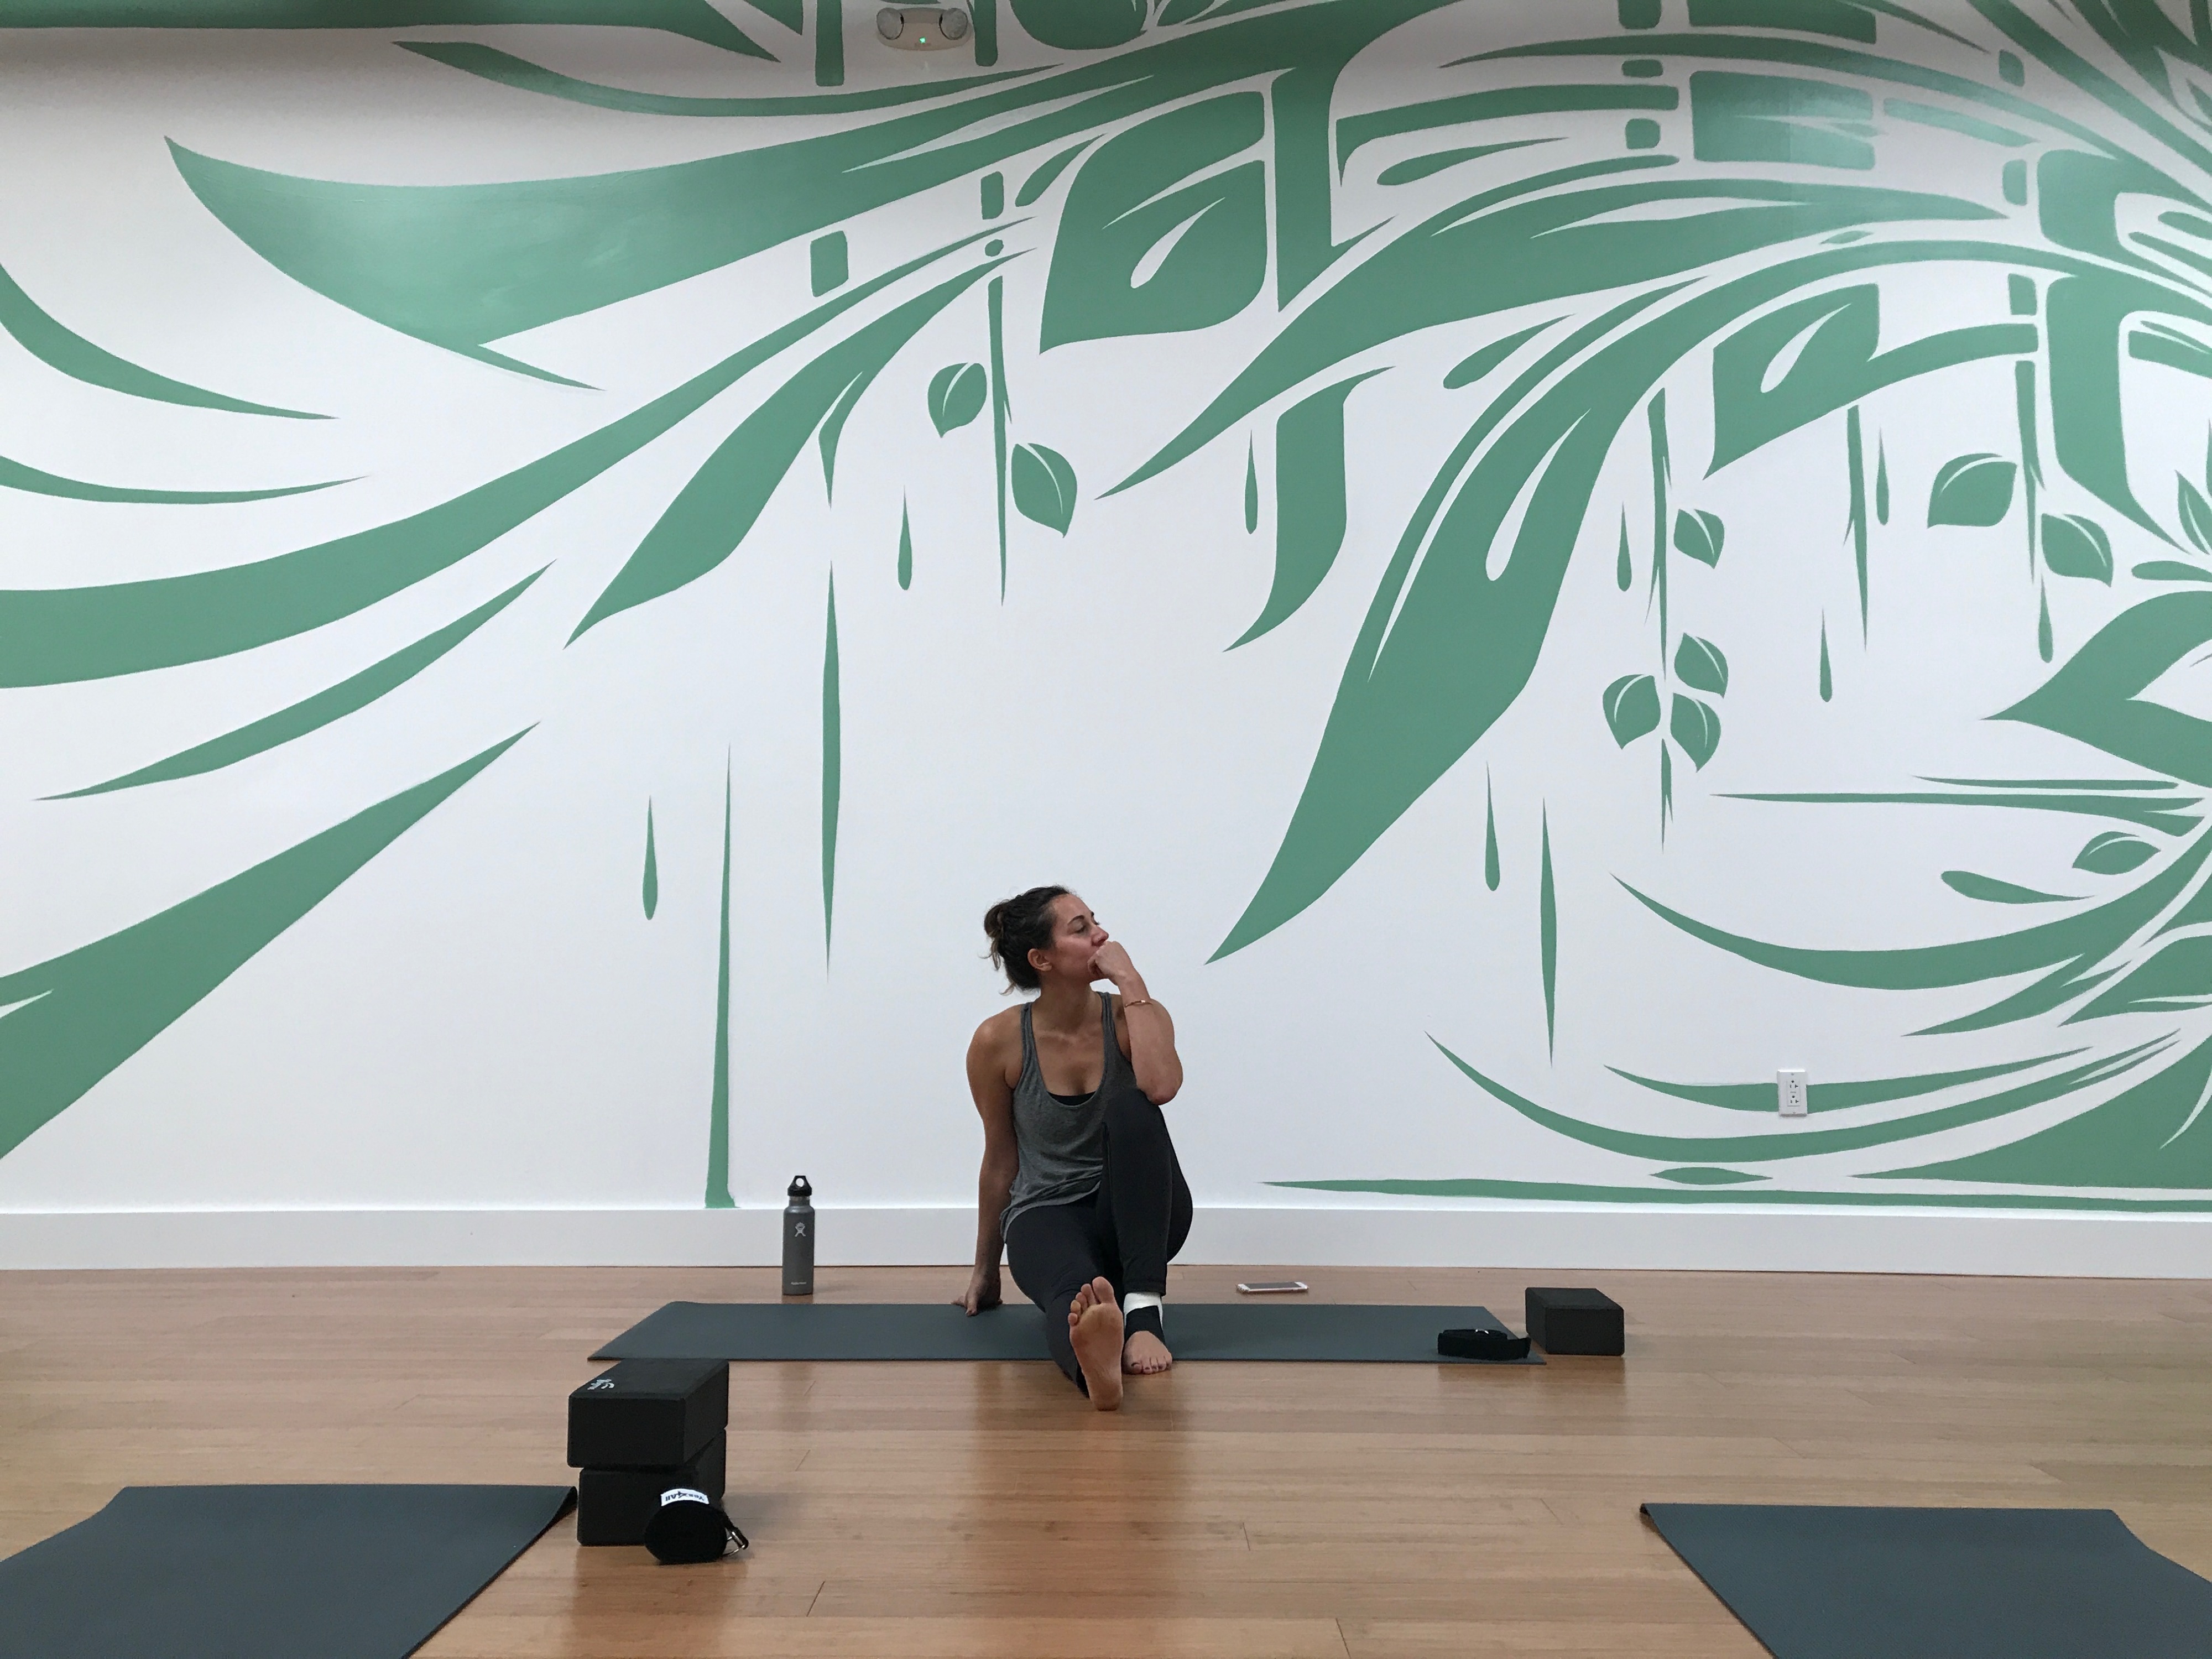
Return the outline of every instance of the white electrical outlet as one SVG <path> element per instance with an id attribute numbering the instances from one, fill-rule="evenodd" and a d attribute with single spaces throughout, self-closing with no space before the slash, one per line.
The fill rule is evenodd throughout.
<path id="1" fill-rule="evenodd" d="M 1784 1117 L 1805 1117 L 1808 1110 L 1808 1086 L 1807 1071 L 1801 1069 L 1783 1069 L 1777 1072 L 1777 1079 L 1779 1115 Z"/>

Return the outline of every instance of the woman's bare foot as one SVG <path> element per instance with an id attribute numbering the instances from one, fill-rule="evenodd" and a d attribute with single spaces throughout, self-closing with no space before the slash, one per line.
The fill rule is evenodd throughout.
<path id="1" fill-rule="evenodd" d="M 1168 1370 L 1173 1364 L 1172 1355 L 1161 1339 L 1147 1330 L 1139 1330 L 1127 1335 L 1123 1349 L 1122 1367 L 1125 1371 L 1133 1374 L 1152 1374 Z"/>
<path id="2" fill-rule="evenodd" d="M 1070 1305 L 1069 1322 L 1072 1345 L 1084 1376 L 1092 1405 L 1099 1411 L 1117 1410 L 1122 1398 L 1121 1360 L 1124 1334 L 1123 1317 L 1110 1283 L 1101 1276 L 1082 1289 Z"/>

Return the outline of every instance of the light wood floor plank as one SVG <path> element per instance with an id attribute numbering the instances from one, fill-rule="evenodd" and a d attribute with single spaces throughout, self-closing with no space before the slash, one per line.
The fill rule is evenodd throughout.
<path id="1" fill-rule="evenodd" d="M 1522 1369 L 1199 1364 L 1134 1383 L 1118 1418 L 1094 1414 L 1048 1364 L 761 1364 L 732 1369 L 730 1509 L 757 1540 L 752 1559 L 696 1569 L 657 1568 L 641 1550 L 579 1550 L 564 1519 L 423 1650 L 435 1659 L 835 1659 L 842 1655 L 1078 1659 L 1413 1659 L 1514 1654 L 1752 1659 L 1761 1650 L 1638 1516 L 1644 1500 L 2111 1506 L 2155 1548 L 2212 1574 L 2212 1286 L 2192 1283 L 1308 1268 L 1178 1268 L 1176 1299 L 1227 1299 L 1237 1278 L 1301 1276 L 1329 1300 L 1485 1304 L 1518 1324 L 1523 1285 L 1600 1282 L 1629 1309 L 1630 1356 Z M 666 1300 L 769 1299 L 775 1279 L 761 1270 L 411 1269 L 6 1274 L 0 1285 L 0 1552 L 19 1549 L 93 1512 L 125 1484 L 280 1480 L 562 1482 L 565 1395 L 595 1371 L 589 1349 Z M 820 1301 L 949 1297 L 956 1271 L 831 1269 L 820 1275 Z"/>

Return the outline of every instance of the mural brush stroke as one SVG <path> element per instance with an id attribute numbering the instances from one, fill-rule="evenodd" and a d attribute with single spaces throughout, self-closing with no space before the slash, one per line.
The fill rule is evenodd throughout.
<path id="1" fill-rule="evenodd" d="M 26 1002 L 0 1019 L 0 1069 L 9 1086 L 0 1097 L 0 1156 L 11 1150 L 114 1071 L 253 957 L 401 835 L 489 766 L 526 734 L 520 732 L 454 767 L 154 916 L 64 955 L 0 976 L 0 1006 Z"/>

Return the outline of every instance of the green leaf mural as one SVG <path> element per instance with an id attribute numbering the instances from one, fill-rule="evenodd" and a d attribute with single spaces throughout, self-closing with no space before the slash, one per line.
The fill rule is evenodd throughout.
<path id="1" fill-rule="evenodd" d="M 2082 847 L 2074 861 L 2074 867 L 2099 874 L 2112 875 L 2124 874 L 2142 866 L 2155 855 L 2156 848 L 2139 838 L 2120 831 L 2106 831 L 2094 837 Z"/>
<path id="2" fill-rule="evenodd" d="M 2017 469 L 2015 463 L 1986 453 L 1956 457 L 1939 468 L 1931 488 L 1927 519 L 1929 526 L 1992 526 L 2001 522 L 2010 511 Z"/>
<path id="3" fill-rule="evenodd" d="M 883 630 L 936 611 L 997 553 L 1008 599 L 1009 510 L 1066 538 L 1053 580 L 1120 569 L 1103 501 L 1077 525 L 1079 473 L 1273 520 L 1264 599 L 1239 538 L 1231 611 L 1199 612 L 1200 548 L 1153 602 L 1164 611 L 1253 618 L 1218 671 L 1242 694 L 1322 642 L 1334 695 L 1302 705 L 1310 764 L 1224 956 L 1276 933 L 1364 860 L 1480 744 L 1512 802 L 1540 801 L 1533 905 L 1488 903 L 1502 890 L 1497 791 L 1486 769 L 1481 887 L 1469 895 L 1540 984 L 1547 1048 L 1494 1062 L 1446 1054 L 1481 1110 L 1542 1126 L 1589 1179 L 1527 1182 L 1488 1175 L 1363 1184 L 1593 1201 L 2212 1205 L 2212 721 L 2149 699 L 2152 685 L 2212 647 L 2212 471 L 2176 475 L 2147 434 L 2193 430 L 2212 379 L 2212 24 L 2148 5 L 1620 0 L 1562 21 L 1450 8 L 1444 0 L 988 0 L 974 8 L 974 64 L 1018 69 L 903 78 L 938 66 L 854 56 L 828 0 L 26 0 L 15 26 L 339 28 L 486 120 L 535 106 L 590 145 L 545 178 L 476 153 L 410 175 L 410 152 L 344 155 L 301 178 L 233 161 L 289 152 L 182 131 L 168 158 L 218 234 L 325 303 L 468 361 L 443 367 L 531 428 L 582 434 L 493 478 L 378 497 L 400 501 L 362 526 L 355 500 L 384 482 L 286 504 L 361 466 L 0 465 L 0 490 L 131 557 L 0 591 L 0 685 L 206 696 L 222 662 L 342 623 L 325 674 L 41 787 L 72 786 L 32 811 L 150 811 L 307 774 L 326 742 L 373 708 L 398 717 L 576 596 L 549 624 L 549 662 L 605 673 L 732 585 L 825 580 L 823 549 L 888 550 L 888 500 L 899 496 L 898 589 L 911 594 L 920 498 L 934 574 L 928 593 L 899 599 L 849 580 L 842 642 L 832 578 L 823 620 L 819 865 L 825 953 L 832 940 L 842 807 L 878 750 L 869 699 Z M 33 1081 L 0 1108 L 1 1152 L 190 1007 L 498 750 L 213 890 L 0 984 L 0 1072 Z M 1566 1075 L 1606 1041 L 1578 1006 L 1579 930 L 1616 927 L 1624 911 L 1681 953 L 1644 975 L 1671 1015 L 1709 994 L 1700 954 L 1717 951 L 1781 999 L 1814 987 L 1881 994 L 1853 1005 L 1931 1045 L 2014 1040 L 1994 1064 L 1985 1053 L 1890 1066 L 1909 1075 L 1814 1088 L 1825 1121 L 1779 1133 L 1708 1133 L 1697 1115 L 1771 1107 L 1752 1084 L 1660 1085 L 1622 1068 L 1599 1079 L 1677 1116 L 1610 1120 Z M 1675 818 L 1678 752 L 1701 773 L 1734 729 L 1731 770 L 1850 751 L 1926 620 L 1903 609 L 1932 569 L 1978 580 L 2001 556 L 2010 585 L 1962 626 L 2002 631 L 2007 685 L 1972 717 L 2083 756 L 2046 779 L 1749 776 Z M 322 418 L 215 392 L 116 356 L 26 252 L 0 276 L 0 344 L 25 352 L 29 394 L 343 447 L 362 402 L 316 352 L 258 385 L 234 351 L 161 365 L 220 363 L 206 378 L 347 412 L 347 423 L 275 429 L 269 418 Z M 1778 943 L 1695 915 L 1757 914 L 1702 876 L 1698 837 L 1839 808 L 1911 823 L 1926 862 L 1863 895 L 1899 930 L 1853 947 Z M 1639 627 L 1600 712 L 1622 749 L 1658 734 L 1603 787 L 1632 787 L 1637 834 L 1667 851 L 1651 893 L 1605 884 L 1581 831 L 1625 819 L 1619 801 L 1572 795 L 1542 743 L 1482 743 L 1510 713 L 1546 738 L 1589 720 L 1584 687 L 1539 708 L 1561 641 Z M 763 61 L 724 97 L 586 78 L 476 40 L 390 40 L 426 25 L 642 28 Z M 665 378 L 618 379 L 553 324 L 667 327 L 651 295 L 722 272 L 771 319 Z M 600 546 L 553 523 L 565 578 L 492 563 L 502 539 L 586 489 L 637 490 L 663 438 L 695 446 L 624 533 Z M 732 1204 L 732 985 L 734 762 L 726 764 L 706 1203 Z M 974 425 L 988 404 L 992 457 L 927 448 L 940 472 L 924 492 L 896 438 L 881 453 L 842 444 L 888 371 L 896 428 Z M 642 908 L 663 899 L 659 841 L 679 832 L 676 799 L 648 798 Z M 1493 1079 L 1521 1063 L 1558 1066 L 1577 1116 Z M 2041 852 L 1975 837 L 1991 822 L 2046 826 L 2065 838 Z M 1395 90 L 1368 68 L 1409 51 L 1436 67 Z M 1896 491 L 1929 476 L 1926 526 L 1892 520 Z M 1995 528 L 2020 502 L 2019 539 L 1923 536 L 1923 528 Z M 1856 589 L 1862 629 L 1831 640 L 1825 614 Z M 951 236 L 920 252 L 913 226 L 953 203 Z M 1834 1159 L 1785 1191 L 1772 1173 L 1809 1153 Z M 811 443 L 825 490 L 786 489 Z M 1875 576 L 1897 572 L 1884 629 L 1871 629 Z M 503 696 L 565 696 L 519 667 Z M 592 37 L 544 37 L 572 69 Z"/>
<path id="4" fill-rule="evenodd" d="M 1669 734 L 1701 771 L 1717 750 L 1722 733 L 1718 713 L 1703 702 L 1678 693 L 1673 697 L 1668 727 Z"/>
<path id="5" fill-rule="evenodd" d="M 1674 666 L 1674 677 L 1688 688 L 1724 696 L 1729 690 L 1729 672 L 1727 658 L 1713 641 L 1685 634 L 1678 643 Z"/>
<path id="6" fill-rule="evenodd" d="M 0 1009 L 20 1004 L 0 1018 L 0 1070 L 10 1081 L 0 1101 L 0 1154 L 11 1150 L 189 1011 L 387 846 L 499 758 L 525 735 L 520 732 L 448 769 L 149 918 L 46 962 L 0 976 Z"/>
<path id="7" fill-rule="evenodd" d="M 1011 0 L 1014 15 L 1025 32 L 1044 46 L 1076 50 L 1098 50 L 1127 44 L 1142 33 L 1147 19 L 1148 0 Z"/>
<path id="8" fill-rule="evenodd" d="M 1033 444 L 1017 447 L 1012 460 L 1012 487 L 1015 505 L 1024 515 L 1066 536 L 1073 522 L 1078 499 L 1078 484 L 1073 467 L 1064 456 L 1046 446 Z"/>
<path id="9" fill-rule="evenodd" d="M 2076 515 L 2045 514 L 2042 520 L 2042 548 L 2045 563 L 2055 574 L 2093 580 L 2109 586 L 2114 576 L 2114 564 L 2109 536 L 2094 520 Z"/>
<path id="10" fill-rule="evenodd" d="M 1662 718 L 1662 707 L 1655 678 L 1648 674 L 1621 677 L 1607 688 L 1602 699 L 1604 717 L 1618 746 L 1623 747 L 1658 727 Z"/>
<path id="11" fill-rule="evenodd" d="M 1220 172 L 1219 163 L 1259 144 L 1265 135 L 1265 103 L 1259 94 L 1244 91 L 1188 105 L 1109 138 L 1085 160 L 1065 200 L 1047 285 L 1040 344 L 1044 350 L 1078 341 L 1206 328 L 1232 317 L 1258 297 L 1268 264 L 1265 166 L 1256 160 Z"/>
<path id="12" fill-rule="evenodd" d="M 1241 647 L 1272 630 L 1304 605 L 1329 572 L 1343 544 L 1347 512 L 1344 450 L 1346 401 L 1353 389 L 1370 376 L 1363 374 L 1314 392 L 1284 412 L 1276 423 L 1275 484 L 1276 557 L 1273 582 L 1259 617 L 1235 644 Z M 1257 527 L 1256 483 L 1248 476 L 1247 530 Z"/>
<path id="13" fill-rule="evenodd" d="M 982 410 L 989 388 L 988 375 L 982 364 L 970 363 L 950 365 L 941 369 L 932 378 L 927 392 L 928 412 L 933 423 L 940 437 L 972 422 Z"/>
<path id="14" fill-rule="evenodd" d="M 2068 896 L 2054 895 L 1966 871 L 1950 870 L 1942 872 L 1942 882 L 1965 896 L 1988 902 L 2022 904 L 2067 902 Z"/>
<path id="15" fill-rule="evenodd" d="M 993 267 L 988 264 L 950 278 L 862 327 L 799 370 L 740 423 L 679 493 L 576 627 L 578 638 L 608 618 L 674 591 L 718 567 L 741 543 L 808 440 L 818 428 L 834 434 L 833 420 L 920 329 Z M 823 437 L 826 471 L 835 436 Z"/>
<path id="16" fill-rule="evenodd" d="M 2212 503 L 2187 477 L 2178 477 L 2179 514 L 2181 526 L 2191 544 L 2201 553 L 2212 553 Z"/>
<path id="17" fill-rule="evenodd" d="M 111 354 L 64 325 L 31 298 L 4 269 L 0 269 L 0 328 L 33 356 L 69 378 L 125 395 L 171 404 L 289 419 L 321 420 L 326 416 L 249 402 L 172 380 Z"/>
<path id="18" fill-rule="evenodd" d="M 1711 567 L 1717 567 L 1725 542 L 1725 526 L 1717 515 L 1708 512 L 1684 509 L 1678 512 L 1674 522 L 1673 545 L 1688 557 Z"/>

